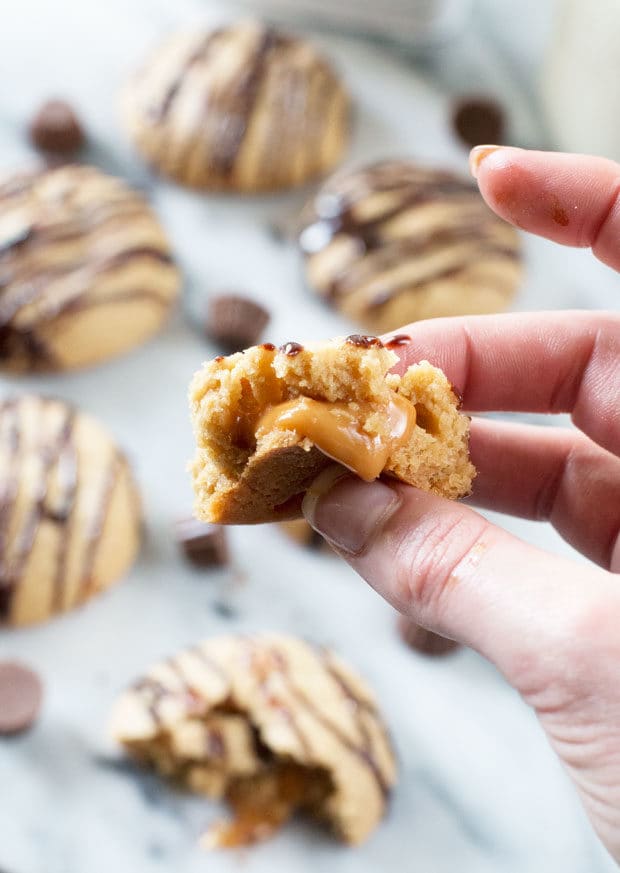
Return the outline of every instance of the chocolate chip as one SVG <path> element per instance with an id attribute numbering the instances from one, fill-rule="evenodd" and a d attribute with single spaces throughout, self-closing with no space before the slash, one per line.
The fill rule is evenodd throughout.
<path id="1" fill-rule="evenodd" d="M 229 563 L 229 553 L 226 532 L 222 526 L 205 523 L 193 518 L 178 522 L 176 526 L 177 539 L 180 547 L 189 561 L 195 565 L 204 568 L 222 567 Z"/>
<path id="2" fill-rule="evenodd" d="M 374 346 L 383 347 L 381 340 L 377 336 L 363 335 L 351 335 L 346 338 L 346 343 L 363 348 L 369 348 Z"/>
<path id="3" fill-rule="evenodd" d="M 75 113 L 70 105 L 64 101 L 55 99 L 48 101 L 41 106 L 30 123 L 29 132 L 30 138 L 35 147 L 42 151 L 65 155 L 73 154 L 83 146 L 85 139 L 83 129 Z"/>
<path id="4" fill-rule="evenodd" d="M 239 295 L 218 295 L 211 298 L 208 306 L 206 332 L 209 337 L 222 346 L 229 352 L 239 351 L 256 344 L 267 325 L 270 319 L 269 313 L 264 307 L 252 300 Z"/>
<path id="5" fill-rule="evenodd" d="M 288 342 L 284 344 L 279 348 L 280 352 L 288 356 L 293 357 L 303 351 L 303 346 L 296 342 Z"/>
<path id="6" fill-rule="evenodd" d="M 398 624 L 398 628 L 400 635 L 405 643 L 412 649 L 422 654 L 430 656 L 443 656 L 460 647 L 458 643 L 426 629 L 417 624 L 404 616 L 399 616 Z"/>
<path id="7" fill-rule="evenodd" d="M 460 100 L 454 107 L 452 123 L 457 135 L 465 145 L 471 148 L 478 145 L 492 143 L 502 143 L 504 139 L 505 127 L 505 119 L 504 112 L 499 104 L 490 99 L 473 97 Z"/>
<path id="8" fill-rule="evenodd" d="M 29 668 L 17 662 L 4 661 L 0 663 L 0 735 L 9 735 L 19 733 L 30 728 L 37 718 L 40 709 L 42 697 L 42 685 L 38 676 Z"/>

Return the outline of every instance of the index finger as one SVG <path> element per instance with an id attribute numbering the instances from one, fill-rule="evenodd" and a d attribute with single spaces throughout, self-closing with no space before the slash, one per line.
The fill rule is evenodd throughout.
<path id="1" fill-rule="evenodd" d="M 397 332 L 411 337 L 411 343 L 395 346 L 402 362 L 395 368 L 403 370 L 411 364 L 425 359 L 440 367 L 462 397 L 464 408 L 473 411 L 514 411 L 552 413 L 570 412 L 575 424 L 600 445 L 620 455 L 620 313 L 566 311 L 565 312 L 521 313 L 438 319 L 414 323 Z"/>
<path id="2" fill-rule="evenodd" d="M 570 154 L 541 152 L 508 147 L 481 146 L 472 150 L 469 163 L 484 198 L 494 211 L 508 221 L 523 229 L 569 246 L 590 247 L 597 258 L 616 270 L 620 270 L 620 165 L 604 158 Z"/>

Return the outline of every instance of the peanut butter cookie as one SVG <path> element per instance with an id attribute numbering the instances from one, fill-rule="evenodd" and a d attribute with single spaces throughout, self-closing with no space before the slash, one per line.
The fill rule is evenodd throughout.
<path id="1" fill-rule="evenodd" d="M 112 733 L 138 761 L 154 766 L 160 773 L 210 797 L 224 798 L 233 809 L 234 820 L 214 824 L 203 839 L 207 847 L 235 847 L 270 837 L 294 812 L 304 812 L 326 823 L 345 843 L 356 844 L 366 839 L 384 816 L 388 795 L 397 778 L 394 753 L 373 694 L 357 674 L 333 654 L 290 636 L 268 634 L 257 636 L 225 636 L 205 641 L 152 668 L 118 699 L 112 715 Z"/>
<path id="2" fill-rule="evenodd" d="M 198 31 L 173 35 L 155 51 L 129 83 L 124 96 L 123 111 L 126 128 L 142 156 L 161 173 L 192 188 L 253 192 L 288 188 L 329 172 L 339 160 L 349 139 L 349 100 L 347 92 L 330 64 L 311 44 L 254 21 L 245 21 L 205 33 Z"/>
<path id="3" fill-rule="evenodd" d="M 83 603 L 118 580 L 133 562 L 139 547 L 141 535 L 141 515 L 138 494 L 126 459 L 97 421 L 58 400 L 28 395 L 0 402 L 0 624 L 25 625 L 40 622 Z"/>
<path id="4" fill-rule="evenodd" d="M 178 293 L 180 281 L 167 240 L 158 219 L 140 195 L 118 179 L 109 176 L 92 167 L 71 165 L 53 169 L 15 174 L 0 181 L 0 368 L 17 372 L 58 371 L 90 366 L 122 353 L 143 342 L 162 326 Z"/>
<path id="5" fill-rule="evenodd" d="M 402 377 L 389 372 L 399 358 L 376 337 L 357 336 L 311 344 L 287 343 L 279 349 L 267 343 L 244 352 L 214 359 L 195 375 L 189 392 L 197 450 L 192 467 L 197 515 L 204 521 L 239 524 L 279 521 L 300 516 L 302 496 L 316 475 L 335 460 L 370 482 L 382 473 L 453 499 L 469 492 L 475 471 L 468 458 L 468 418 L 458 412 L 458 401 L 443 373 L 426 362 L 411 366 Z"/>
<path id="6" fill-rule="evenodd" d="M 507 308 L 514 295 L 521 273 L 518 235 L 513 228 L 489 210 L 474 184 L 449 172 L 423 167 L 411 162 L 390 160 L 332 177 L 313 199 L 302 216 L 299 244 L 304 257 L 307 283 L 336 308 L 361 325 L 379 334 L 408 323 L 432 317 L 498 312 Z"/>

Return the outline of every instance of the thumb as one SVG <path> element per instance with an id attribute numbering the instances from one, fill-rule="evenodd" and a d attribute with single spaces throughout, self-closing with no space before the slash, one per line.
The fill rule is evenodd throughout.
<path id="1" fill-rule="evenodd" d="M 401 612 L 427 628 L 476 649 L 495 664 L 526 697 L 536 690 L 529 685 L 533 673 L 543 683 L 554 680 L 554 671 L 564 671 L 568 652 L 585 621 L 604 604 L 614 577 L 604 571 L 555 557 L 523 542 L 494 525 L 469 508 L 389 479 L 366 483 L 335 466 L 322 473 L 308 491 L 302 509 L 312 527 L 323 535 L 368 583 Z"/>

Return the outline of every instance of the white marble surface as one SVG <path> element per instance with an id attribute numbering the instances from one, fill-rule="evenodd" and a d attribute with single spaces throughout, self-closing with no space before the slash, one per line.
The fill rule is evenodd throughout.
<path id="1" fill-rule="evenodd" d="M 271 528 L 234 529 L 235 570 L 205 575 L 188 570 L 177 555 L 170 523 L 187 512 L 191 497 L 183 466 L 192 448 L 184 395 L 191 372 L 213 352 L 179 315 L 161 337 L 132 355 L 91 372 L 56 378 L 1 381 L 1 392 L 37 389 L 73 400 L 104 420 L 133 457 L 147 507 L 148 538 L 140 560 L 124 584 L 83 610 L 33 630 L 0 634 L 0 657 L 21 657 L 43 673 L 47 691 L 42 717 L 31 734 L 0 742 L 0 869 L 5 873 L 67 873 L 235 871 L 383 871 L 547 873 L 600 873 L 615 869 L 593 837 L 573 791 L 530 712 L 487 664 L 469 651 L 441 661 L 427 661 L 406 651 L 395 634 L 392 611 L 336 559 L 304 553 Z M 151 661 L 205 634 L 270 627 L 289 630 L 338 647 L 376 686 L 397 745 L 403 771 L 388 819 L 367 845 L 344 851 L 324 835 L 302 825 L 291 826 L 269 844 L 248 852 L 206 857 L 196 846 L 197 835 L 217 810 L 203 800 L 178 794 L 150 776 L 137 777 L 123 768 L 105 736 L 105 718 L 114 694 Z M 167 224 L 186 275 L 186 307 L 197 313 L 210 289 L 241 288 L 268 302 L 275 310 L 270 338 L 276 341 L 338 333 L 349 328 L 315 301 L 302 287 L 294 251 L 269 235 L 269 222 L 295 211 L 303 194 L 249 200 L 197 196 L 153 181 L 132 154 L 118 126 L 115 105 L 118 85 L 146 47 L 174 24 L 204 19 L 207 2 L 22 0 L 5 10 L 0 38 L 0 164 L 3 170 L 32 158 L 22 136 L 24 123 L 39 100 L 56 93 L 75 102 L 93 136 L 92 160 L 146 187 Z M 321 37 L 343 70 L 357 98 L 358 116 L 352 159 L 400 153 L 465 168 L 465 155 L 449 137 L 446 96 L 417 77 L 409 66 L 363 44 Z M 517 305 L 522 308 L 617 305 L 618 280 L 582 252 L 570 252 L 527 239 L 528 277 Z M 546 525 L 499 519 L 518 535 L 557 552 L 571 552 Z"/>

